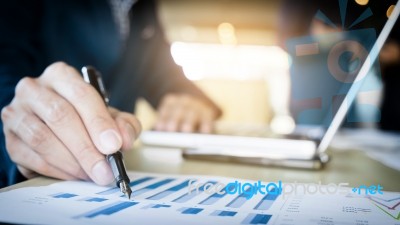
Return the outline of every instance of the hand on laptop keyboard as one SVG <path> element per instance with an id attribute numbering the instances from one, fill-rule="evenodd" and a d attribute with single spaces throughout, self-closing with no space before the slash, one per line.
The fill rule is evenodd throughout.
<path id="1" fill-rule="evenodd" d="M 158 131 L 181 132 L 190 132 L 211 133 L 214 128 L 214 121 L 222 114 L 219 108 L 215 105 L 193 96 L 181 94 L 168 94 L 162 99 L 158 109 L 159 116 L 154 129 Z"/>

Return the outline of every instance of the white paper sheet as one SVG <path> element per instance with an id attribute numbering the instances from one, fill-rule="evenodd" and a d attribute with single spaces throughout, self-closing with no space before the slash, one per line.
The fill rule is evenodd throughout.
<path id="1" fill-rule="evenodd" d="M 400 171 L 400 133 L 383 132 L 379 130 L 373 129 L 343 129 L 337 133 L 331 144 L 332 148 L 339 151 L 356 150 L 365 152 L 367 156 L 374 160 L 378 161 L 387 166 L 396 170 Z"/>
<path id="2" fill-rule="evenodd" d="M 276 224 L 284 225 L 305 224 L 334 225 L 338 224 L 355 225 L 370 225 L 374 224 L 399 225 L 400 193 L 386 192 L 382 195 L 362 195 L 352 192 L 350 188 L 344 189 L 347 193 L 321 194 L 301 193 L 275 196 L 258 194 L 249 199 L 244 198 L 237 194 L 213 195 L 199 189 L 199 193 L 193 190 L 192 194 L 188 194 L 188 181 L 192 179 L 200 183 L 210 183 L 214 182 L 226 184 L 236 181 L 232 178 L 195 176 L 175 176 L 155 174 L 128 173 L 132 179 L 133 199 L 129 200 L 122 195 L 117 188 L 96 186 L 92 183 L 75 181 L 63 181 L 47 186 L 22 188 L 0 193 L 0 221 L 21 224 L 144 224 Z"/>

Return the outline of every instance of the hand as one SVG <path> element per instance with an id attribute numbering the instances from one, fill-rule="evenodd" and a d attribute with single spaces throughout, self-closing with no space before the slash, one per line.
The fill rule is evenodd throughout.
<path id="1" fill-rule="evenodd" d="M 104 155 L 116 152 L 119 148 L 130 149 L 133 141 L 139 134 L 141 127 L 136 118 L 131 114 L 120 112 L 115 109 L 108 109 L 95 89 L 84 81 L 79 72 L 64 63 L 54 63 L 48 67 L 39 78 L 24 78 L 20 80 L 15 89 L 15 96 L 10 104 L 2 109 L 1 115 L 4 125 L 4 129 L 8 154 L 17 165 L 19 170 L 25 177 L 30 178 L 38 174 L 61 179 L 90 179 L 101 185 L 109 184 L 114 180 L 111 170 Z"/>
<path id="2" fill-rule="evenodd" d="M 169 94 L 162 98 L 158 111 L 159 116 L 155 126 L 155 130 L 173 132 L 177 131 L 184 132 L 194 132 L 198 131 L 202 133 L 211 133 L 214 128 L 214 121 L 220 116 L 221 112 L 216 106 L 208 104 L 197 98 L 189 95 L 181 94 Z"/>

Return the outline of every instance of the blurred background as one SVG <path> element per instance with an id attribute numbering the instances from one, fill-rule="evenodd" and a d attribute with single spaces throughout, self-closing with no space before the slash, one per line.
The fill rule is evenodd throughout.
<path id="1" fill-rule="evenodd" d="M 288 75 L 288 60 L 287 55 L 278 45 L 278 34 L 277 30 L 278 22 L 279 0 L 249 0 L 245 1 L 237 0 L 158 0 L 158 7 L 159 18 L 163 26 L 168 40 L 171 44 L 171 53 L 176 63 L 182 67 L 186 76 L 196 84 L 214 100 L 224 111 L 221 121 L 225 123 L 262 124 L 268 124 L 275 114 L 287 115 Z M 139 100 L 136 109 L 136 113 L 143 123 L 145 128 L 150 128 L 154 118 L 154 112 L 144 100 Z"/>
<path id="2" fill-rule="evenodd" d="M 309 27 L 316 12 L 319 8 L 335 24 L 340 24 L 338 1 L 334 0 L 328 2 L 291 0 L 158 0 L 158 14 L 168 40 L 171 44 L 171 53 L 176 63 L 183 68 L 186 77 L 194 82 L 220 106 L 224 113 L 219 122 L 221 124 L 236 124 L 263 126 L 268 125 L 275 131 L 281 133 L 290 132 L 295 125 L 290 117 L 289 106 L 290 91 L 289 56 L 282 48 L 287 37 L 308 35 Z M 378 1 L 360 0 L 348 0 L 348 6 L 346 14 L 345 28 L 349 28 L 349 24 L 358 21 L 356 25 L 350 29 L 358 29 L 374 27 L 378 34 L 394 6 L 394 0 L 390 0 L 384 3 Z M 144 100 L 138 100 L 136 110 L 136 114 L 142 122 L 145 129 L 150 129 L 154 121 L 155 116 L 154 111 Z M 357 97 L 357 101 L 379 106 L 382 98 L 383 87 L 380 83 L 378 88 L 374 88 L 373 92 L 363 92 Z M 382 53 L 393 52 L 387 58 L 395 61 L 395 66 L 391 73 L 397 74 L 399 69 L 400 57 L 393 53 L 394 48 L 384 48 L 381 53 L 381 69 L 385 69 L 385 61 Z M 364 20 L 356 20 L 371 7 L 371 15 Z M 394 105 L 387 102 L 383 105 L 391 106 L 384 112 L 394 112 Z M 395 121 L 399 121 L 396 116 L 389 119 L 391 125 Z M 386 79 L 397 76 L 387 74 Z M 313 25 L 317 30 L 322 27 L 318 25 Z M 374 82 L 381 82 L 379 76 Z M 394 94 L 387 91 L 386 96 Z M 398 49 L 397 35 L 395 39 Z M 326 27 L 322 29 L 331 32 Z M 375 121 L 371 126 L 377 126 Z"/>

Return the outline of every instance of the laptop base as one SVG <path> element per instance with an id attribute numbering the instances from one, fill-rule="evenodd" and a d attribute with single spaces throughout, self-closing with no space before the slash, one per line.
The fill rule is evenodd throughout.
<path id="1" fill-rule="evenodd" d="M 220 154 L 216 151 L 210 152 L 197 149 L 184 149 L 182 152 L 182 156 L 186 159 L 203 160 L 232 163 L 238 163 L 263 166 L 272 167 L 299 168 L 304 169 L 318 170 L 323 168 L 330 158 L 326 153 L 322 153 L 310 159 L 304 159 L 276 158 L 272 158 L 264 156 L 259 157 L 251 156 L 241 156 L 225 154 L 224 153 Z"/>

